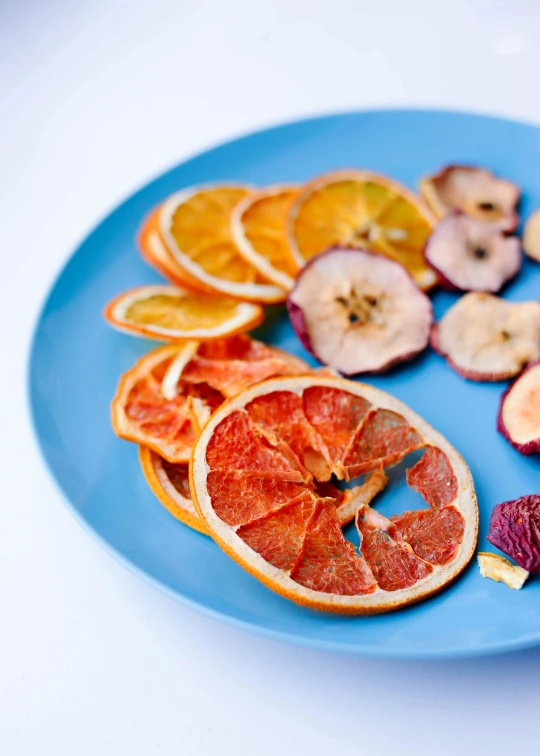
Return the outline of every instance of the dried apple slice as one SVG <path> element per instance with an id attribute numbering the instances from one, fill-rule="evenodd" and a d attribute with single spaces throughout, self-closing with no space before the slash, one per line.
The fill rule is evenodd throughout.
<path id="1" fill-rule="evenodd" d="M 503 502 L 494 508 L 490 519 L 489 532 L 487 538 L 490 543 L 512 558 L 520 567 L 529 572 L 540 574 L 540 494 L 532 494 L 524 496 L 512 501 Z"/>
<path id="2" fill-rule="evenodd" d="M 291 322 L 302 344 L 322 362 L 347 375 L 369 372 L 381 372 L 393 365 L 413 357 L 426 347 L 433 318 L 432 307 L 429 298 L 420 291 L 406 270 L 396 262 L 362 249 L 335 247 L 309 261 L 299 275 L 287 303 Z"/>
<path id="3" fill-rule="evenodd" d="M 540 302 L 510 302 L 489 293 L 467 293 L 453 305 L 432 329 L 431 342 L 434 349 L 446 358 L 449 365 L 465 378 L 476 381 L 496 381 L 509 379 L 519 374 L 528 363 L 540 358 Z"/>
<path id="4" fill-rule="evenodd" d="M 523 248 L 526 255 L 536 261 L 540 262 L 540 209 L 538 209 L 530 216 L 525 225 L 523 235 Z"/>
<path id="5" fill-rule="evenodd" d="M 540 363 L 536 362 L 529 365 L 523 373 L 507 388 L 502 397 L 499 411 L 497 427 L 499 431 L 517 451 L 526 456 L 540 452 Z"/>
<path id="6" fill-rule="evenodd" d="M 505 236 L 495 225 L 471 218 L 461 213 L 452 213 L 437 226 L 426 244 L 425 253 L 426 260 L 437 273 L 443 287 L 465 291 L 484 291 L 493 293 L 499 291 L 503 285 L 517 274 L 521 266 L 520 241 L 515 237 Z"/>
<path id="7" fill-rule="evenodd" d="M 458 210 L 473 218 L 495 224 L 502 231 L 514 231 L 520 221 L 515 210 L 520 194 L 519 188 L 511 182 L 496 177 L 488 170 L 471 166 L 449 165 L 439 172 L 420 181 L 420 190 L 424 199 L 431 209 L 439 218 L 443 218 L 453 210 Z"/>

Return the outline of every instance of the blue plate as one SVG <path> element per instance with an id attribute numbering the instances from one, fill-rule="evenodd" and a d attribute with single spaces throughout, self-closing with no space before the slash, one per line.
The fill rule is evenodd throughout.
<path id="1" fill-rule="evenodd" d="M 533 579 L 519 592 L 480 577 L 475 561 L 448 590 L 418 606 L 384 616 L 345 618 L 303 609 L 275 595 L 235 564 L 210 539 L 175 521 L 153 497 L 139 469 L 136 446 L 116 438 L 110 427 L 109 407 L 119 376 L 154 344 L 112 331 L 100 316 L 105 303 L 123 289 L 160 280 L 142 261 L 135 247 L 135 234 L 144 215 L 172 192 L 188 185 L 209 181 L 236 180 L 262 184 L 304 181 L 314 175 L 341 167 L 361 167 L 387 174 L 413 188 L 419 178 L 447 163 L 461 162 L 484 165 L 522 186 L 524 197 L 522 208 L 525 218 L 540 202 L 540 130 L 534 126 L 482 116 L 440 111 L 384 110 L 336 115 L 287 124 L 229 142 L 183 163 L 137 192 L 101 222 L 73 254 L 50 293 L 37 326 L 30 362 L 30 398 L 37 436 L 45 459 L 78 519 L 123 563 L 177 599 L 208 614 L 254 632 L 311 647 L 370 656 L 405 658 L 463 657 L 529 647 L 540 643 L 540 579 Z M 540 490 L 539 460 L 520 457 L 494 429 L 501 385 L 467 383 L 448 368 L 442 359 L 431 352 L 389 374 L 368 380 L 405 401 L 446 436 L 464 456 L 474 473 L 481 513 L 479 548 L 489 548 L 486 538 L 490 510 L 501 501 Z M 283 313 L 258 333 L 268 341 L 306 358 Z M 519 278 L 505 292 L 510 299 L 537 299 L 540 288 L 540 267 L 527 261 Z M 385 514 L 419 504 L 397 479 L 379 506 Z M 456 298 L 448 294 L 436 293 L 434 304 L 439 317 Z"/>

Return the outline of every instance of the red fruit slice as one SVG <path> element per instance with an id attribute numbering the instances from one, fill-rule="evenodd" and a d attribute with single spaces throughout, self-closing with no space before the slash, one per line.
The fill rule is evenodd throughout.
<path id="1" fill-rule="evenodd" d="M 508 387 L 502 396 L 499 411 L 497 427 L 499 431 L 515 449 L 525 456 L 540 453 L 540 362 L 535 362 L 528 366 L 524 372 Z"/>
<path id="2" fill-rule="evenodd" d="M 476 381 L 494 381 L 505 380 L 518 374 L 528 362 L 540 359 L 540 302 L 511 302 L 487 293 L 469 293 L 460 298 L 445 314 L 432 331 L 431 342 L 434 349 L 445 357 L 449 365 L 465 378 Z"/>
<path id="3" fill-rule="evenodd" d="M 247 545 L 262 556 L 267 561 L 276 567 L 287 571 L 292 569 L 301 551 L 306 528 L 315 508 L 315 499 L 307 492 L 295 499 L 286 503 L 276 511 L 268 513 L 264 516 L 239 528 L 237 534 Z"/>
<path id="4" fill-rule="evenodd" d="M 212 498 L 214 510 L 219 517 L 226 523 L 234 527 L 248 523 L 261 517 L 277 507 L 306 493 L 307 489 L 302 485 L 278 479 L 273 480 L 263 477 L 256 477 L 248 472 L 240 470 L 227 471 L 220 469 L 209 471 L 207 479 L 208 492 Z"/>
<path id="5" fill-rule="evenodd" d="M 461 457 L 444 438 L 401 402 L 372 386 L 312 374 L 298 377 L 276 378 L 254 385 L 225 402 L 206 423 L 195 447 L 190 466 L 190 486 L 196 510 L 217 543 L 241 565 L 271 589 L 303 606 L 341 613 L 361 614 L 391 610 L 424 599 L 449 583 L 464 568 L 474 552 L 477 532 L 477 510 L 471 476 Z M 318 432 L 309 423 L 304 408 L 312 407 L 311 417 L 323 416 L 319 425 L 330 436 L 332 414 L 317 406 L 327 398 L 329 406 L 355 407 L 358 413 L 353 424 L 345 411 L 334 414 L 337 449 L 344 438 L 350 438 L 349 451 L 353 462 L 361 469 L 377 465 L 361 484 L 342 492 L 330 481 L 307 476 L 301 481 L 301 457 Z M 413 484 L 433 503 L 446 504 L 456 481 L 457 492 L 451 504 L 401 517 L 407 535 L 419 550 L 442 564 L 429 563 L 414 552 L 392 520 L 380 518 L 367 506 L 387 482 L 382 463 L 392 464 L 413 448 L 428 448 L 424 458 L 411 470 Z M 378 586 L 366 560 L 344 536 L 339 528 L 358 511 L 369 513 L 364 526 L 360 515 L 360 530 L 365 530 L 365 546 L 374 570 L 380 568 Z M 364 399 L 365 403 L 346 400 L 338 392 Z M 351 428 L 361 416 L 356 432 Z"/>
<path id="6" fill-rule="evenodd" d="M 331 475 L 330 462 L 327 450 L 321 438 L 308 421 L 304 413 L 302 397 L 292 392 L 276 392 L 258 398 L 249 404 L 246 409 L 254 423 L 264 432 L 287 444 L 304 467 L 321 481 L 328 480 Z"/>
<path id="7" fill-rule="evenodd" d="M 499 504 L 494 508 L 491 516 L 488 537 L 488 541 L 512 558 L 521 568 L 540 575 L 540 494 L 533 494 Z"/>
<path id="8" fill-rule="evenodd" d="M 372 406 L 363 398 L 338 389 L 321 386 L 313 386 L 306 389 L 303 394 L 304 411 L 309 421 L 317 431 L 322 438 L 334 463 L 342 462 L 344 454 L 356 430 Z"/>
<path id="9" fill-rule="evenodd" d="M 402 539 L 408 543 L 418 557 L 434 565 L 445 565 L 451 562 L 456 557 L 465 532 L 465 521 L 461 514 L 452 506 L 447 506 L 442 509 L 429 509 L 407 512 L 391 518 L 398 530 Z"/>
<path id="10" fill-rule="evenodd" d="M 452 503 L 456 497 L 458 492 L 457 480 L 447 457 L 440 449 L 429 446 L 425 451 L 421 459 L 411 468 L 407 470 L 406 475 L 408 485 L 419 493 L 430 506 L 437 507 L 443 507 Z"/>
<path id="11" fill-rule="evenodd" d="M 356 595 L 374 592 L 377 586 L 372 574 L 364 559 L 357 554 L 352 544 L 347 541 L 342 534 L 334 504 L 331 500 L 319 499 L 312 519 L 306 533 L 301 554 L 291 573 L 291 578 L 302 586 L 318 591 L 340 595 Z"/>
<path id="12" fill-rule="evenodd" d="M 433 572 L 433 567 L 420 559 L 401 542 L 401 536 L 395 524 L 367 507 L 363 516 L 357 515 L 357 527 L 361 538 L 360 549 L 364 558 L 371 569 L 379 587 L 386 591 L 397 591 L 412 586 Z"/>
<path id="13" fill-rule="evenodd" d="M 426 244 L 425 253 L 426 260 L 437 273 L 442 284 L 449 288 L 464 291 L 475 291 L 498 292 L 505 283 L 517 274 L 521 266 L 522 259 L 519 240 L 515 237 L 506 236 L 492 224 L 476 220 L 462 214 L 451 214 L 437 226 Z"/>
<path id="14" fill-rule="evenodd" d="M 399 263 L 365 250 L 336 247 L 310 260 L 300 273 L 287 302 L 291 322 L 302 344 L 322 362 L 347 375 L 383 371 L 395 364 L 411 358 L 427 347 L 433 316 L 430 300 L 416 285 L 405 269 Z"/>
<path id="15" fill-rule="evenodd" d="M 255 426 L 248 414 L 243 411 L 237 411 L 226 417 L 217 428 L 207 448 L 206 457 L 207 464 L 212 469 L 251 471 L 253 475 L 264 476 L 272 476 L 277 480 L 282 480 L 294 482 L 303 482 L 303 475 L 293 467 L 289 460 L 270 444 Z M 230 438 L 238 439 L 238 443 L 231 447 Z"/>
<path id="16" fill-rule="evenodd" d="M 390 410 L 384 409 L 378 409 L 370 413 L 357 431 L 351 442 L 344 461 L 345 475 L 347 480 L 379 467 L 387 467 L 398 462 L 411 452 L 423 447 L 424 443 L 419 433 L 400 415 Z"/>
<path id="17" fill-rule="evenodd" d="M 517 227 L 519 219 L 515 210 L 520 194 L 519 188 L 510 182 L 496 177 L 486 169 L 460 165 L 450 165 L 433 176 L 427 177 L 420 182 L 421 194 L 433 212 L 441 219 L 453 210 L 458 210 L 474 218 L 494 224 L 503 231 L 512 231 Z"/>

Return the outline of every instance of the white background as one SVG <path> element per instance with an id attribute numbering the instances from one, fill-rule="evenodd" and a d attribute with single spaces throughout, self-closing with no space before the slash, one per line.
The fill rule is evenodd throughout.
<path id="1" fill-rule="evenodd" d="M 2 756 L 168 755 L 321 754 L 492 754 L 538 749 L 538 713 L 540 709 L 540 651 L 459 663 L 404 663 L 340 657 L 287 646 L 248 635 L 195 614 L 135 578 L 109 556 L 80 528 L 61 502 L 32 441 L 25 403 L 25 369 L 31 328 L 45 293 L 67 255 L 96 221 L 134 189 L 184 157 L 221 140 L 267 124 L 309 114 L 381 104 L 453 106 L 540 120 L 538 90 L 540 9 L 534 0 L 514 2 L 405 0 L 172 0 L 168 2 L 5 0 L 0 1 L 0 256 L 2 355 L 0 362 L 0 749 Z"/>

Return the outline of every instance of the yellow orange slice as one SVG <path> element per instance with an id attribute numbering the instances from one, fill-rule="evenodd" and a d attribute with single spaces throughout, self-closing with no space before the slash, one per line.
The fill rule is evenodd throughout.
<path id="1" fill-rule="evenodd" d="M 383 176 L 363 171 L 350 170 L 326 174 L 307 184 L 292 204 L 287 221 L 289 245 L 299 267 L 321 252 L 336 245 L 366 248 L 395 260 L 406 268 L 420 287 L 425 290 L 435 285 L 437 279 L 435 274 L 425 261 L 423 254 L 424 245 L 436 222 L 434 217 L 421 198 L 405 187 Z"/>
<path id="2" fill-rule="evenodd" d="M 233 210 L 231 218 L 233 238 L 242 256 L 268 280 L 287 290 L 292 288 L 297 265 L 289 247 L 286 231 L 286 219 L 291 202 L 298 193 L 298 186 L 274 186 L 249 194 L 240 201 Z"/>
<path id="3" fill-rule="evenodd" d="M 338 613 L 363 614 L 389 611 L 428 598 L 454 580 L 472 558 L 477 540 L 478 512 L 472 477 L 466 463 L 448 441 L 403 403 L 379 389 L 352 381 L 310 375 L 269 379 L 240 392 L 217 409 L 201 431 L 190 461 L 190 488 L 195 508 L 214 540 L 238 563 L 273 591 L 304 606 Z M 426 507 L 386 518 L 371 508 L 370 501 L 385 488 L 386 478 L 383 469 L 396 464 L 408 454 L 421 448 L 424 455 L 407 471 L 407 484 L 422 496 Z M 343 501 L 328 479 L 329 467 L 342 479 L 360 459 L 359 473 L 374 472 Z M 341 527 L 354 513 L 360 536 L 360 551 L 342 534 Z M 356 497 L 356 511 L 348 511 Z"/>
<path id="4" fill-rule="evenodd" d="M 188 477 L 188 464 L 181 464 L 169 463 L 153 451 L 147 447 L 139 446 L 139 453 L 140 462 L 145 478 L 154 494 L 167 510 L 177 519 L 192 528 L 202 533 L 207 533 L 206 527 L 196 512 L 190 495 Z"/>
<path id="5" fill-rule="evenodd" d="M 120 330 L 158 340 L 173 342 L 189 339 L 208 340 L 233 335 L 251 329 L 260 323 L 264 316 L 263 309 L 258 305 L 240 302 L 227 297 L 205 295 L 182 288 L 164 285 L 157 286 L 142 286 L 124 293 L 112 300 L 105 309 L 104 316 L 109 323 Z"/>
<path id="6" fill-rule="evenodd" d="M 188 188 L 175 194 L 165 201 L 159 210 L 159 234 L 141 235 L 153 250 L 145 256 L 158 260 L 162 267 L 170 270 L 169 257 L 174 261 L 172 268 L 178 276 L 188 284 L 208 293 L 225 295 L 244 301 L 271 303 L 284 301 L 285 291 L 262 277 L 258 271 L 241 256 L 232 235 L 231 214 L 235 205 L 249 194 L 250 188 L 238 185 L 215 185 Z"/>

